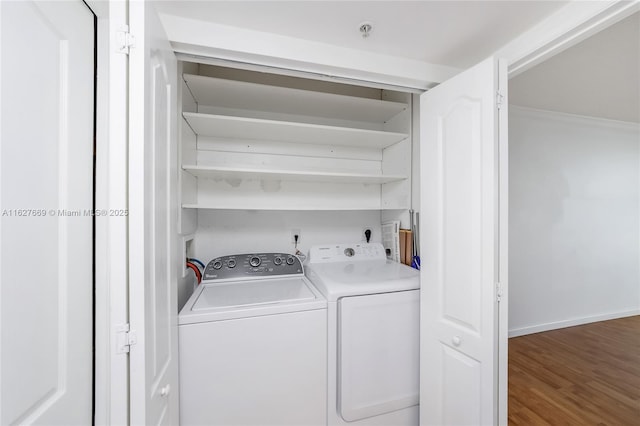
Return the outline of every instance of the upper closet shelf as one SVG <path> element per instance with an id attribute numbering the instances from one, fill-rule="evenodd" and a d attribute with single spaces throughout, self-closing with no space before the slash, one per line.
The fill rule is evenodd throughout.
<path id="1" fill-rule="evenodd" d="M 408 179 L 406 176 L 396 175 L 386 175 L 355 173 L 326 172 L 304 171 L 287 171 L 283 170 L 255 169 L 218 166 L 208 166 L 186 165 L 182 168 L 194 176 L 211 179 L 244 179 L 275 180 L 299 182 L 342 183 L 381 184 Z"/>
<path id="2" fill-rule="evenodd" d="M 196 134 L 203 136 L 250 140 L 262 140 L 344 146 L 381 149 L 390 146 L 407 138 L 408 134 L 364 129 L 330 126 L 304 123 L 268 120 L 242 117 L 185 112 L 184 117 Z"/>
<path id="3" fill-rule="evenodd" d="M 408 105 L 403 103 L 314 91 L 267 85 L 188 74 L 184 74 L 183 77 L 198 104 L 204 105 L 238 109 L 266 111 L 280 113 L 313 116 L 344 120 L 377 123 L 384 123 L 399 113 L 407 109 Z"/>

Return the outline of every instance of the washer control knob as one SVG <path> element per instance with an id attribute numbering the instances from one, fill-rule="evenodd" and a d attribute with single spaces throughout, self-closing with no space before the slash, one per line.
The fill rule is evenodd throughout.
<path id="1" fill-rule="evenodd" d="M 277 265 L 281 265 L 283 261 L 281 257 L 275 257 L 273 261 L 274 264 Z"/>
<path id="2" fill-rule="evenodd" d="M 234 268 L 236 265 L 236 260 L 234 259 L 229 259 L 227 263 L 227 267 L 230 268 Z"/>
<path id="3" fill-rule="evenodd" d="M 259 266 L 261 264 L 261 260 L 258 256 L 254 256 L 252 257 L 251 257 L 249 262 L 250 266 L 255 267 Z"/>
<path id="4" fill-rule="evenodd" d="M 293 265 L 295 261 L 296 260 L 292 257 L 294 256 L 288 256 L 286 261 L 287 265 Z"/>
<path id="5" fill-rule="evenodd" d="M 216 270 L 219 270 L 222 266 L 222 262 L 220 260 L 216 260 L 213 264 L 213 268 Z"/>

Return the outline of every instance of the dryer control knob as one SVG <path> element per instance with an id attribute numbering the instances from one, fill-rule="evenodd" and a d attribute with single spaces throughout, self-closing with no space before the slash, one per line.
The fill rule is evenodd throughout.
<path id="1" fill-rule="evenodd" d="M 293 265 L 295 261 L 295 259 L 291 256 L 289 256 L 286 261 L 287 265 Z"/>
<path id="2" fill-rule="evenodd" d="M 222 262 L 219 260 L 218 260 L 214 262 L 213 267 L 213 268 L 217 270 L 221 268 L 222 266 Z"/>
<path id="3" fill-rule="evenodd" d="M 252 256 L 249 262 L 250 266 L 255 267 L 259 266 L 261 263 L 261 259 L 257 256 Z"/>
<path id="4" fill-rule="evenodd" d="M 227 267 L 230 268 L 234 268 L 236 265 L 236 261 L 233 259 L 229 259 L 227 263 Z"/>
<path id="5" fill-rule="evenodd" d="M 275 265 L 281 265 L 283 261 L 281 257 L 275 257 L 273 261 Z"/>

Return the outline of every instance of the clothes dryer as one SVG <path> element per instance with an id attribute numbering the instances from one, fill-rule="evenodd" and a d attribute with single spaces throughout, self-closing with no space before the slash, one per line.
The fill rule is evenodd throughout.
<path id="1" fill-rule="evenodd" d="M 306 275 L 328 301 L 328 425 L 418 425 L 419 401 L 419 272 L 413 268 L 386 259 L 385 250 L 380 243 L 360 243 L 314 246 L 310 252 Z"/>

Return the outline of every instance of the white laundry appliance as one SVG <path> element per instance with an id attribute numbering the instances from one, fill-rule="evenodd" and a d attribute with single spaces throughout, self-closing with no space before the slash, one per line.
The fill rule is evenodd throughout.
<path id="1" fill-rule="evenodd" d="M 328 300 L 328 425 L 418 425 L 419 403 L 419 272 L 405 265 L 387 260 L 383 246 L 378 243 L 360 243 L 317 246 L 311 249 L 305 274 Z"/>
<path id="2" fill-rule="evenodd" d="M 296 256 L 279 253 L 228 255 L 211 260 L 206 266 L 202 282 L 179 314 L 180 425 L 326 425 L 327 303 L 323 297 L 305 277 L 302 264 Z"/>

